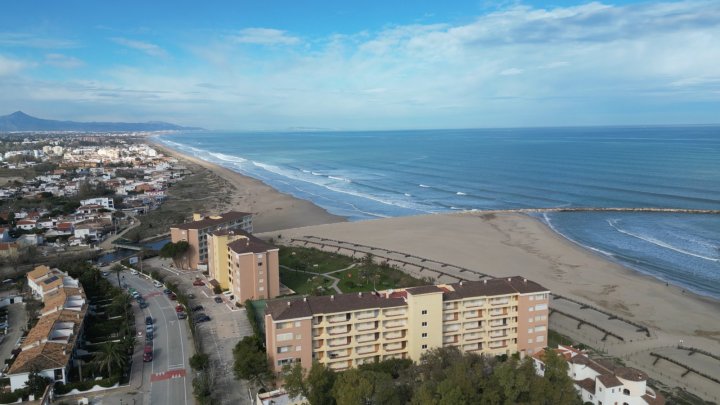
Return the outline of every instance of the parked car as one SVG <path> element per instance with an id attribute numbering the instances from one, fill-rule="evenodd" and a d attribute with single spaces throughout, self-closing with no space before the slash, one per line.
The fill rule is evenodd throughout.
<path id="1" fill-rule="evenodd" d="M 153 359 L 153 349 L 152 345 L 148 345 L 146 344 L 144 349 L 143 360 L 145 362 L 151 362 Z"/>
<path id="2" fill-rule="evenodd" d="M 178 319 L 185 319 L 187 318 L 187 314 L 184 312 L 178 312 L 177 315 Z"/>
<path id="3" fill-rule="evenodd" d="M 195 279 L 193 282 L 193 286 L 203 286 L 206 284 L 200 279 Z"/>
<path id="4" fill-rule="evenodd" d="M 195 295 L 191 293 L 189 293 L 186 295 L 188 299 L 194 299 L 195 297 Z"/>
<path id="5" fill-rule="evenodd" d="M 150 316 L 146 316 L 145 321 L 146 325 L 152 325 L 153 323 L 153 318 Z"/>
<path id="6" fill-rule="evenodd" d="M 217 296 L 215 296 L 214 299 L 215 302 L 218 303 L 222 303 L 223 301 L 221 297 Z"/>
<path id="7" fill-rule="evenodd" d="M 204 314 L 197 314 L 194 318 L 194 322 L 197 323 L 207 322 L 211 320 L 211 319 L 208 315 Z"/>
<path id="8" fill-rule="evenodd" d="M 133 269 L 132 271 L 131 269 L 130 273 L 133 275 L 137 275 L 138 273 L 138 271 Z"/>
<path id="9" fill-rule="evenodd" d="M 145 301 L 141 301 L 143 302 L 140 302 L 139 306 L 141 309 L 145 309 L 146 308 L 149 306 Z"/>
<path id="10" fill-rule="evenodd" d="M 110 274 L 106 271 L 104 271 L 101 273 L 103 277 L 106 277 Z"/>
<path id="11" fill-rule="evenodd" d="M 177 295 L 174 293 L 172 293 L 169 295 L 169 299 L 175 301 L 173 300 L 177 300 Z"/>
<path id="12" fill-rule="evenodd" d="M 183 312 L 184 312 L 184 307 L 182 305 L 178 304 L 175 308 L 176 313 Z"/>
<path id="13" fill-rule="evenodd" d="M 151 331 L 150 331 L 146 333 L 146 343 L 152 343 L 153 337 L 154 339 L 154 333 Z"/>
<path id="14" fill-rule="evenodd" d="M 152 324 L 146 324 L 146 332 L 148 333 L 152 333 L 154 330 L 154 328 Z"/>
<path id="15" fill-rule="evenodd" d="M 173 294 L 172 293 L 172 291 L 171 290 L 166 288 L 166 289 L 163 290 L 163 293 L 167 295 Z"/>
<path id="16" fill-rule="evenodd" d="M 201 305 L 198 305 L 192 308 L 193 313 L 194 312 L 201 311 L 205 308 Z"/>
<path id="17" fill-rule="evenodd" d="M 160 281 L 155 280 L 153 283 L 153 285 L 157 288 L 158 288 L 162 287 L 162 283 L 158 282 Z"/>

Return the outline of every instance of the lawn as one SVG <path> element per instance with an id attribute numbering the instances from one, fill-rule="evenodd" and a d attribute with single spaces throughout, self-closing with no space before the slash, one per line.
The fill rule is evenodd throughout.
<path id="1" fill-rule="evenodd" d="M 326 252 L 314 248 L 294 247 L 281 246 L 279 254 L 279 260 L 280 264 L 297 270 L 311 271 L 317 273 L 325 273 L 345 268 L 354 263 L 353 259 L 349 257 L 334 253 Z"/>
<path id="2" fill-rule="evenodd" d="M 315 276 L 311 274 L 298 272 L 290 270 L 284 268 L 280 268 L 280 278 L 282 283 L 293 290 L 298 294 L 306 295 L 313 294 L 314 291 L 317 291 L 318 287 L 324 287 L 321 291 L 327 294 L 331 294 L 329 288 L 332 283 L 331 280 L 321 276 Z"/>
<path id="3" fill-rule="evenodd" d="M 340 279 L 339 286 L 342 291 L 346 293 L 393 289 L 431 284 L 431 281 L 417 279 L 397 269 L 388 266 L 372 265 L 363 264 L 343 272 L 335 273 L 332 275 Z"/>

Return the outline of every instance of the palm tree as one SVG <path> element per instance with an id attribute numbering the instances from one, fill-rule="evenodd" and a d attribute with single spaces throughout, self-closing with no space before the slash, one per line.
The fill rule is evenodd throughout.
<path id="1" fill-rule="evenodd" d="M 118 287 L 121 288 L 120 275 L 120 271 L 121 273 L 124 269 L 124 267 L 123 266 L 119 264 L 115 264 L 110 270 L 115 273 L 117 277 Z"/>
<path id="2" fill-rule="evenodd" d="M 94 361 L 99 371 L 107 370 L 108 376 L 112 376 L 113 367 L 115 366 L 121 369 L 127 364 L 127 359 L 122 345 L 115 342 L 108 342 L 103 344 L 102 344 L 99 351 L 95 353 L 95 357 Z"/>

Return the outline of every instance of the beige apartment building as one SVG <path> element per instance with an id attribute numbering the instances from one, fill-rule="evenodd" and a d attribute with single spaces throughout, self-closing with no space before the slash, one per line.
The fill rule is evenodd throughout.
<path id="1" fill-rule="evenodd" d="M 188 265 L 190 269 L 204 269 L 208 262 L 208 250 L 207 239 L 209 234 L 218 231 L 232 229 L 238 229 L 250 233 L 253 231 L 252 219 L 252 214 L 234 211 L 231 211 L 223 214 L 205 217 L 198 213 L 193 214 L 193 221 L 174 226 L 170 228 L 171 242 L 176 243 L 180 241 L 186 241 L 190 244 L 190 249 L 188 253 Z"/>
<path id="2" fill-rule="evenodd" d="M 280 286 L 278 248 L 267 243 L 241 230 L 236 229 L 218 231 L 208 235 L 208 269 L 211 280 L 215 280 L 222 289 L 232 291 L 237 302 L 243 302 L 247 299 L 266 299 L 278 297 Z"/>
<path id="3" fill-rule="evenodd" d="M 397 358 L 418 360 L 426 350 L 452 345 L 464 351 L 490 355 L 513 354 L 530 355 L 542 350 L 547 344 L 548 306 L 549 290 L 534 282 L 520 277 L 512 277 L 448 284 L 432 285 L 379 292 L 307 297 L 295 300 L 281 299 L 268 302 L 265 314 L 265 332 L 268 357 L 277 373 L 285 365 L 300 361 L 305 368 L 317 361 L 337 371 L 348 369 L 365 363 Z"/>

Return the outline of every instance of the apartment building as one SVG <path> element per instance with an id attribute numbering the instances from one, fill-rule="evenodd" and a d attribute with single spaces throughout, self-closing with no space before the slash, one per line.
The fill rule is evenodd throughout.
<path id="1" fill-rule="evenodd" d="M 589 358 L 586 352 L 567 346 L 559 345 L 557 349 L 553 349 L 569 363 L 568 374 L 573 380 L 575 388 L 581 396 L 584 403 L 591 403 L 595 405 L 610 404 L 637 405 L 661 405 L 665 403 L 665 398 L 646 385 L 648 377 L 644 372 L 634 368 L 616 366 L 610 363 L 600 363 Z M 537 374 L 543 377 L 545 369 L 544 350 L 534 354 L 533 358 Z"/>
<path id="2" fill-rule="evenodd" d="M 265 314 L 265 332 L 268 357 L 276 372 L 280 372 L 284 365 L 300 361 L 307 368 L 315 360 L 337 371 L 343 370 L 366 363 L 404 357 L 417 361 L 426 350 L 453 345 L 464 351 L 491 355 L 512 354 L 530 355 L 542 350 L 546 346 L 547 336 L 549 291 L 541 285 L 521 277 L 505 278 L 416 287 L 378 292 L 344 294 L 303 298 L 294 300 L 282 299 L 268 302 Z"/>
<path id="3" fill-rule="evenodd" d="M 217 231 L 208 236 L 208 269 L 210 278 L 216 281 L 220 287 L 231 291 L 237 302 L 248 300 L 276 298 L 279 294 L 279 260 L 278 255 L 279 249 L 241 230 L 237 229 Z"/>
<path id="4" fill-rule="evenodd" d="M 205 217 L 198 213 L 193 214 L 193 221 L 171 227 L 170 229 L 171 237 L 171 242 L 176 243 L 180 241 L 186 241 L 190 244 L 190 249 L 188 253 L 188 261 L 190 269 L 205 269 L 208 262 L 208 236 L 214 232 L 223 230 L 238 229 L 250 233 L 253 231 L 252 220 L 252 214 L 242 212 L 233 211 L 222 214 Z"/>
<path id="5" fill-rule="evenodd" d="M 37 323 L 28 333 L 22 343 L 20 352 L 15 359 L 7 373 L 12 391 L 24 388 L 31 372 L 35 371 L 55 382 L 67 382 L 68 373 L 76 353 L 77 343 L 82 339 L 83 324 L 88 308 L 86 296 L 79 282 L 56 269 L 51 269 L 46 266 L 40 266 L 26 275 L 34 293 L 42 298 L 44 305 Z M 44 280 L 59 278 L 60 283 L 54 288 L 47 290 L 42 288 Z M 37 294 L 37 287 L 43 294 Z"/>

